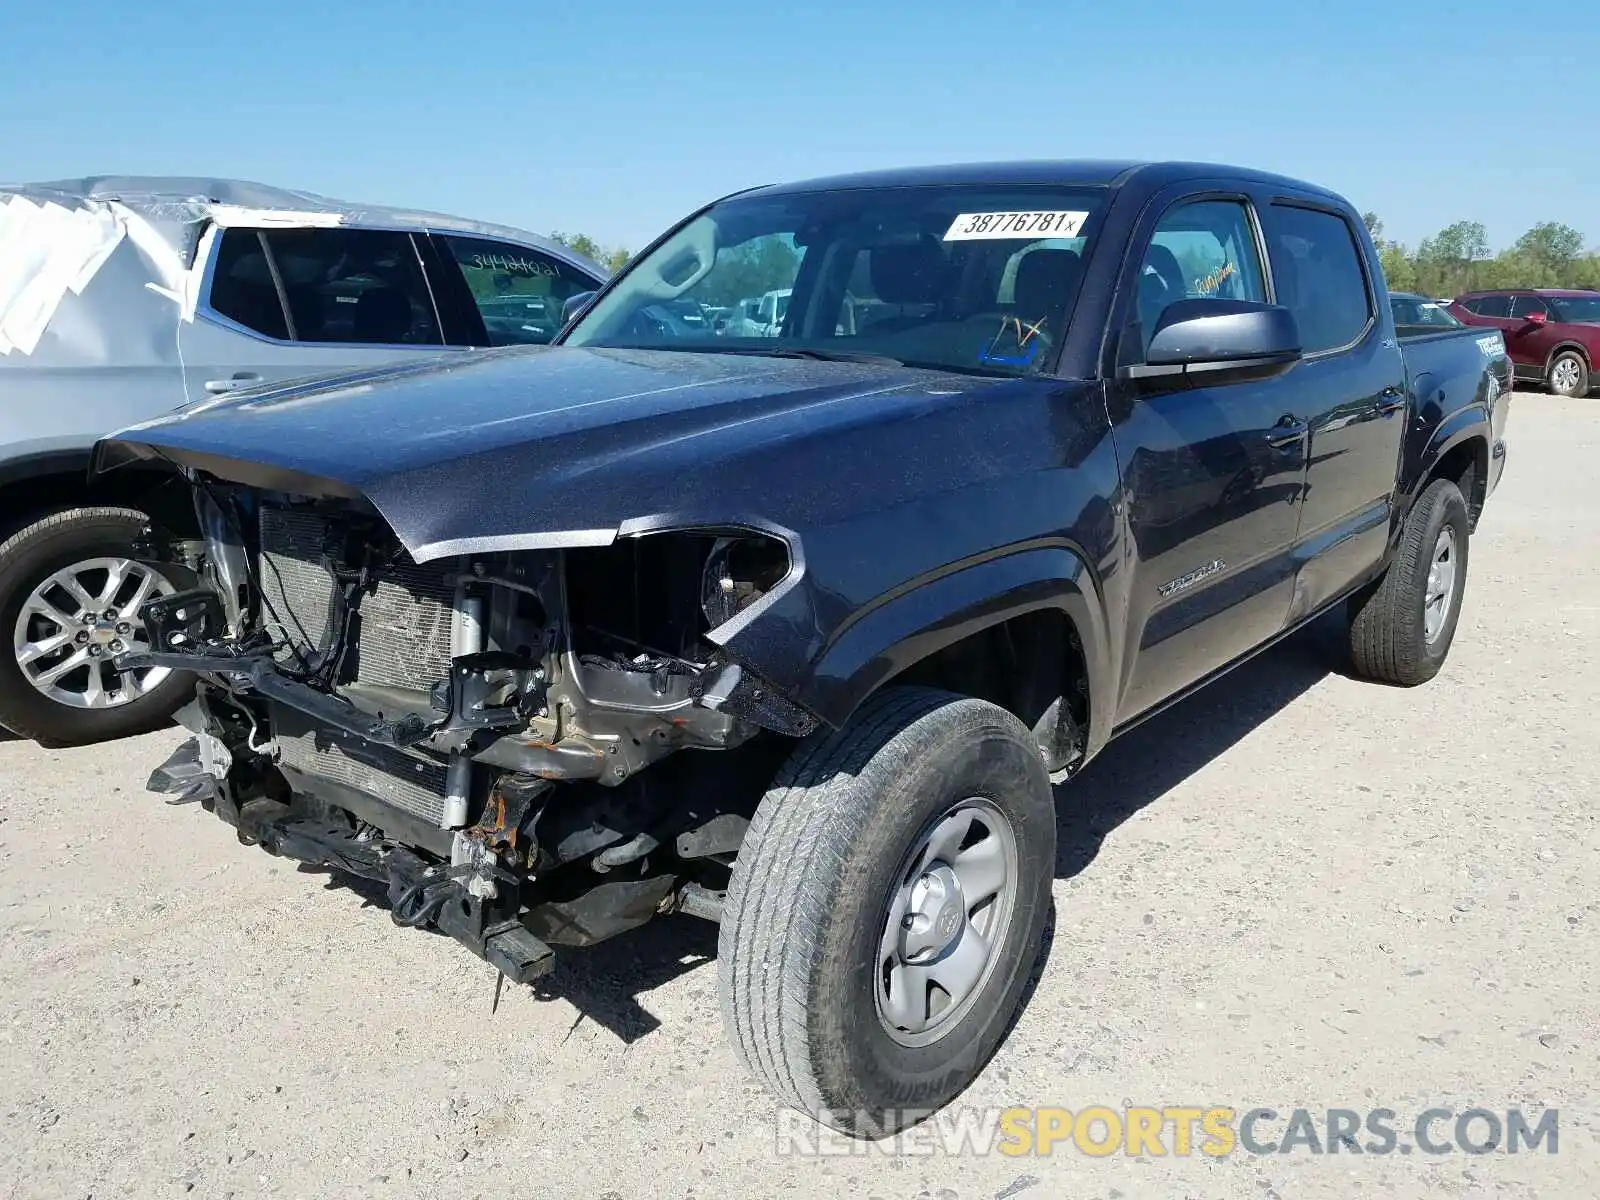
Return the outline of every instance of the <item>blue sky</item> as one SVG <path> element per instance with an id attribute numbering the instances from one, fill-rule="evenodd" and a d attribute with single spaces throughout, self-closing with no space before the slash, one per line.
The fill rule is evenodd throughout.
<path id="1" fill-rule="evenodd" d="M 922 0 L 918 4 L 796 0 L 461 3 L 281 0 L 259 6 L 84 0 L 62 5 L 0 0 L 0 177 L 14 181 L 102 173 L 183 173 L 245 177 L 357 199 L 439 209 L 539 230 L 578 230 L 635 248 L 702 201 L 750 184 L 879 166 L 1016 157 L 1180 157 L 1239 162 L 1323 182 L 1384 217 L 1389 235 L 1413 243 L 1454 219 L 1482 220 L 1496 249 L 1542 218 L 1569 222 L 1600 247 L 1600 4 L 1277 0 Z"/>

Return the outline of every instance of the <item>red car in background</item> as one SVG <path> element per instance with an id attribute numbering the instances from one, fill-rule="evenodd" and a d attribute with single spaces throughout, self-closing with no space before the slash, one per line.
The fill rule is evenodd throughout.
<path id="1" fill-rule="evenodd" d="M 1517 379 L 1545 382 L 1555 394 L 1571 397 L 1587 397 L 1592 383 L 1600 385 L 1595 373 L 1600 362 L 1600 292 L 1551 289 L 1523 289 L 1469 293 L 1453 300 L 1448 310 L 1465 324 L 1492 327 L 1501 330 Z"/>

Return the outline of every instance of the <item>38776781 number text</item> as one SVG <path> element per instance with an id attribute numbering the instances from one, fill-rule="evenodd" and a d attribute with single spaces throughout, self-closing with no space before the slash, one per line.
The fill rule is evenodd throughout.
<path id="1" fill-rule="evenodd" d="M 1008 211 L 984 213 L 965 213 L 957 215 L 944 235 L 944 241 L 999 239 L 1016 239 L 1046 237 L 1071 238 L 1077 237 L 1089 214 L 1079 211 Z"/>

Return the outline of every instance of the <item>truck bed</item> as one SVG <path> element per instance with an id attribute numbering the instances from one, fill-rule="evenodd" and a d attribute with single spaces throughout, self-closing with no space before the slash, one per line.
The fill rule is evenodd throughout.
<path id="1" fill-rule="evenodd" d="M 1474 409 L 1485 410 L 1492 433 L 1485 494 L 1492 492 L 1504 467 L 1504 433 L 1513 381 L 1513 368 L 1499 331 L 1472 327 L 1448 329 L 1416 325 L 1395 327 L 1406 367 L 1415 426 L 1447 431 L 1459 422 L 1477 419 Z M 1425 450 L 1414 437 L 1408 440 L 1408 454 L 1419 458 Z"/>

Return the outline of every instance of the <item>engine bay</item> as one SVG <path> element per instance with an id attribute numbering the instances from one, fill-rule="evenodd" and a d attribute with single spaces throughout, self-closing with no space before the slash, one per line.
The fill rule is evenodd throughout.
<path id="1" fill-rule="evenodd" d="M 667 531 L 599 547 L 467 555 L 418 564 L 376 513 L 358 499 L 301 497 L 194 476 L 203 539 L 195 563 L 212 585 L 160 598 L 143 609 L 150 650 L 118 664 L 129 670 L 164 665 L 198 674 L 196 698 L 178 717 L 197 736 L 153 776 L 151 787 L 198 800 L 268 851 L 385 882 L 395 921 L 448 931 L 519 982 L 546 969 L 550 944 L 589 944 L 674 909 L 714 918 L 748 817 L 789 738 L 809 732 L 815 719 L 777 697 L 705 635 L 760 602 L 791 570 L 788 546 L 768 533 L 736 529 Z"/>

